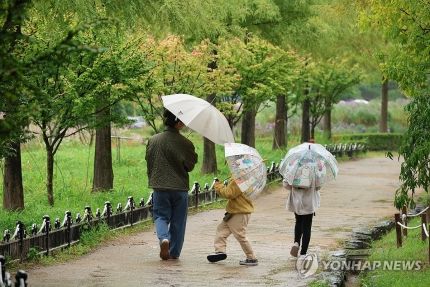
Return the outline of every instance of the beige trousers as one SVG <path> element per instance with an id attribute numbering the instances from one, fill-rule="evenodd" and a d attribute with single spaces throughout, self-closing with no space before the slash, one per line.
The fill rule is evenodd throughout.
<path id="1" fill-rule="evenodd" d="M 215 252 L 222 252 L 226 253 L 227 238 L 232 233 L 236 239 L 240 244 L 243 251 L 248 259 L 256 259 L 253 251 L 249 241 L 246 236 L 246 229 L 250 218 L 250 214 L 234 214 L 227 222 L 223 221 L 218 225 L 214 242 Z"/>

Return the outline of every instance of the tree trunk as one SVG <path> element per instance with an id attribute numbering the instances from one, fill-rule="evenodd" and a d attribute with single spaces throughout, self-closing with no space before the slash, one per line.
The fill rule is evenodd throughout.
<path id="1" fill-rule="evenodd" d="M 110 121 L 102 127 L 96 128 L 94 164 L 93 184 L 92 191 L 94 192 L 98 191 L 113 190 L 113 181 L 114 177 L 112 163 L 111 131 L 111 126 Z"/>
<path id="2" fill-rule="evenodd" d="M 388 79 L 384 76 L 383 79 L 381 90 L 381 109 L 380 128 L 380 132 L 383 133 L 387 133 L 388 131 Z"/>
<path id="3" fill-rule="evenodd" d="M 310 135 L 310 139 L 315 139 L 315 126 L 317 126 L 312 124 L 311 126 Z"/>
<path id="4" fill-rule="evenodd" d="M 242 119 L 242 123 L 241 140 L 242 143 L 252 147 L 255 147 L 255 119 L 256 115 L 255 108 L 251 108 L 253 109 L 244 109 L 244 111 Z"/>
<path id="5" fill-rule="evenodd" d="M 217 171 L 217 166 L 216 153 L 215 144 L 211 141 L 204 137 L 203 163 L 202 164 L 201 172 L 204 174 L 216 173 Z M 211 94 L 207 96 L 207 101 L 210 103 L 215 104 L 215 94 Z"/>
<path id="6" fill-rule="evenodd" d="M 324 134 L 325 138 L 330 140 L 332 138 L 331 125 L 331 107 L 327 107 L 329 106 L 326 104 L 326 108 L 323 121 L 324 121 Z"/>
<path id="7" fill-rule="evenodd" d="M 14 150 L 13 154 L 9 155 L 5 158 L 4 167 L 3 190 L 3 208 L 7 210 L 20 210 L 24 209 L 24 198 L 22 176 L 21 156 L 20 143 L 18 142 L 13 142 L 10 147 Z"/>
<path id="8" fill-rule="evenodd" d="M 301 142 L 308 142 L 310 138 L 310 103 L 309 99 L 305 99 L 303 103 L 302 104 L 302 123 L 301 138 Z M 305 94 L 307 94 L 307 91 L 305 91 Z"/>
<path id="9" fill-rule="evenodd" d="M 46 184 L 48 201 L 49 205 L 54 206 L 53 182 L 54 162 L 54 155 L 53 150 L 51 146 L 46 146 L 47 162 L 47 179 Z"/>
<path id="10" fill-rule="evenodd" d="M 285 147 L 286 146 L 285 131 L 285 126 L 286 110 L 285 105 L 286 107 L 286 99 L 285 95 L 277 95 L 276 106 L 275 124 L 274 131 L 274 136 L 272 148 L 273 150 Z"/>
<path id="11" fill-rule="evenodd" d="M 206 138 L 204 138 L 204 144 L 203 159 L 201 171 L 202 174 L 207 174 L 216 173 L 217 171 L 216 151 L 214 143 Z"/>

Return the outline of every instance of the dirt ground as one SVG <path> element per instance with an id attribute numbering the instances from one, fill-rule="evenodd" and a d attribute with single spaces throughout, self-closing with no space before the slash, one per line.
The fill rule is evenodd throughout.
<path id="1" fill-rule="evenodd" d="M 153 230 L 137 234 L 118 240 L 76 260 L 59 265 L 29 270 L 29 286 L 60 286 L 64 287 L 79 286 L 241 286 L 305 286 L 315 278 L 300 279 L 295 268 L 295 260 L 288 254 L 293 242 L 294 215 L 285 209 L 287 193 L 280 186 L 267 191 L 256 200 L 256 212 L 252 215 L 248 230 L 248 236 L 259 259 L 259 265 L 254 267 L 240 266 L 238 261 L 245 257 L 234 237 L 229 238 L 227 250 L 228 259 L 211 265 L 206 259 L 206 254 L 213 252 L 213 240 L 216 227 L 223 215 L 224 210 L 213 210 L 189 216 L 185 243 L 180 260 L 161 261 L 159 257 L 159 245 Z M 341 243 L 350 236 L 352 228 L 370 225 L 394 214 L 395 210 L 392 203 L 395 191 L 399 184 L 400 163 L 382 157 L 356 160 L 340 163 L 340 171 L 337 180 L 326 185 L 321 191 L 321 207 L 314 218 L 310 250 L 322 257 L 330 251 L 338 249 Z"/>

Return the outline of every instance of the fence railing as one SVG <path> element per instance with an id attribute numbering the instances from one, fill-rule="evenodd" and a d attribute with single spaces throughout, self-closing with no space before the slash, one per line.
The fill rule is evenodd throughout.
<path id="1" fill-rule="evenodd" d="M 394 215 L 396 226 L 396 234 L 397 248 L 402 247 L 404 237 L 407 238 L 408 234 L 408 230 L 415 229 L 421 229 L 421 237 L 422 241 L 428 241 L 428 259 L 430 265 L 430 227 L 429 223 L 430 215 L 430 205 L 419 212 L 415 214 L 408 214 L 406 207 L 403 207 L 402 211 Z M 421 219 L 421 224 L 417 226 L 408 226 L 408 219 L 414 217 L 418 217 L 418 215 Z"/>
<path id="2" fill-rule="evenodd" d="M 110 201 L 106 201 L 102 211 L 98 208 L 94 214 L 90 206 L 85 206 L 83 216 L 78 212 L 73 219 L 71 211 L 66 211 L 62 222 L 58 217 L 53 222 L 49 215 L 44 215 L 42 223 L 39 229 L 36 223 L 32 224 L 30 231 L 27 230 L 24 222 L 18 221 L 13 234 L 8 230 L 4 231 L 2 240 L 0 243 L 0 253 L 8 258 L 13 259 L 25 260 L 30 252 L 35 252 L 47 255 L 53 250 L 69 247 L 80 240 L 82 232 L 102 224 L 106 225 L 111 229 L 121 228 L 134 225 L 134 224 L 148 220 L 152 217 L 152 203 L 150 197 L 146 202 L 142 197 L 137 205 L 130 195 L 124 208 L 121 203 L 118 203 L 115 210 Z M 198 182 L 194 182 L 192 188 L 189 192 L 189 207 L 197 207 L 200 205 L 214 202 L 219 199 L 213 187 L 215 179 L 210 186 L 207 182 L 202 188 Z M 267 169 L 267 175 L 268 181 L 273 181 L 281 177 L 278 171 L 279 164 L 272 163 Z"/>
<path id="3" fill-rule="evenodd" d="M 351 158 L 362 153 L 363 153 L 367 152 L 367 147 L 365 144 L 361 143 L 341 143 L 337 144 L 325 145 L 324 147 L 335 156 L 338 157 L 347 156 Z"/>

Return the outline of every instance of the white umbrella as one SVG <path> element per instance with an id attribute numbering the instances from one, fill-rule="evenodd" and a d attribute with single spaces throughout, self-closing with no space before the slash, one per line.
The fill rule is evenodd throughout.
<path id="1" fill-rule="evenodd" d="M 267 178 L 267 169 L 263 160 L 257 150 L 244 144 L 234 143 L 225 143 L 225 157 L 231 171 L 234 179 L 241 190 L 245 195 L 251 198 L 255 198 L 265 187 Z"/>
<path id="2" fill-rule="evenodd" d="M 216 108 L 208 102 L 200 98 L 186 94 L 172 94 L 174 95 L 162 96 L 163 106 L 177 117 L 188 127 L 207 138 L 213 142 L 219 144 L 230 143 L 234 142 L 234 137 L 227 120 L 223 114 Z"/>

